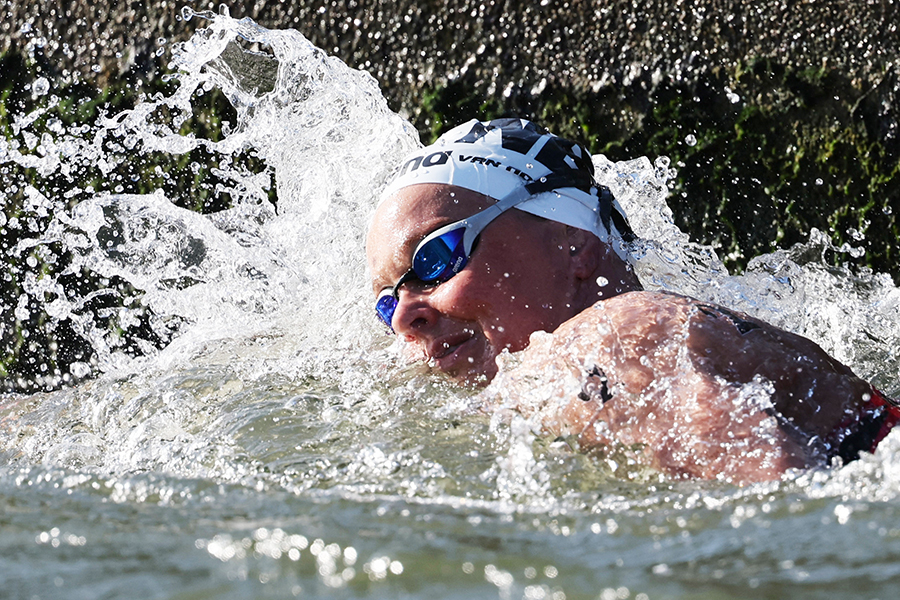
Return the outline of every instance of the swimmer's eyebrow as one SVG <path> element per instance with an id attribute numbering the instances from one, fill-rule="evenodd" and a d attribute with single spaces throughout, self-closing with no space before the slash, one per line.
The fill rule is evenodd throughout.
<path id="1" fill-rule="evenodd" d="M 374 276 L 372 279 L 372 288 L 374 292 L 378 295 L 386 289 L 390 289 L 394 285 L 395 281 L 388 277 L 382 274 L 383 275 Z"/>
<path id="2" fill-rule="evenodd" d="M 395 284 L 397 282 L 384 275 L 379 275 L 372 278 L 372 288 L 376 296 L 378 296 L 386 290 L 391 289 Z"/>
<path id="3" fill-rule="evenodd" d="M 394 285 L 394 281 L 385 273 L 389 273 L 391 269 L 384 263 L 379 264 L 377 269 L 373 268 L 370 272 L 371 276 L 371 286 L 376 295 L 380 294 L 384 289 L 388 289 Z"/>

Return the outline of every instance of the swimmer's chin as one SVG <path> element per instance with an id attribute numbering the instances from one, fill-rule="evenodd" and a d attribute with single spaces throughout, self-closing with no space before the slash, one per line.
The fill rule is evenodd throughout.
<path id="1" fill-rule="evenodd" d="M 478 389 L 486 387 L 493 379 L 496 375 L 498 371 L 497 365 L 493 362 L 480 368 L 460 369 L 441 369 L 434 360 L 428 360 L 427 364 L 431 371 L 460 386 Z"/>
<path id="2" fill-rule="evenodd" d="M 405 343 L 402 354 L 406 361 L 410 363 L 425 363 L 431 372 L 438 374 L 458 385 L 474 388 L 482 388 L 487 386 L 499 372 L 495 351 L 488 351 L 485 356 L 477 360 L 462 356 L 454 357 L 455 349 L 436 358 L 429 358 L 427 354 L 422 348 L 410 343 Z M 464 347 L 461 351 L 465 351 Z"/>

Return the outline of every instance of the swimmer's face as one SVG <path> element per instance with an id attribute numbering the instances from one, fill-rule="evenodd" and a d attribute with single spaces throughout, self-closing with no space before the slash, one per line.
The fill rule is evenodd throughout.
<path id="1" fill-rule="evenodd" d="M 436 368 L 461 381 L 475 383 L 490 381 L 497 371 L 495 358 L 502 350 L 519 351 L 527 346 L 530 334 L 539 330 L 551 331 L 581 309 L 572 305 L 576 278 L 566 226 L 513 209 L 502 214 L 483 231 L 466 266 L 452 278 L 438 285 L 429 285 L 415 279 L 399 287 L 398 304 L 392 320 L 393 329 L 414 351 L 417 356 L 431 361 Z M 410 268 L 413 251 L 425 236 L 440 227 L 471 216 L 495 202 L 491 199 L 466 189 L 446 185 L 420 184 L 404 188 L 388 199 L 378 209 L 367 239 L 367 257 L 375 295 L 391 288 Z"/>

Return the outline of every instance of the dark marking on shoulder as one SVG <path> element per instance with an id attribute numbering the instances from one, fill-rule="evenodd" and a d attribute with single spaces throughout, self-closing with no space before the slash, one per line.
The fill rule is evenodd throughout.
<path id="1" fill-rule="evenodd" d="M 741 335 L 745 335 L 751 331 L 762 328 L 757 324 L 746 320 L 734 313 L 724 308 L 709 305 L 699 304 L 697 306 L 699 311 L 708 316 L 715 318 L 722 316 L 730 320 Z"/>
<path id="2" fill-rule="evenodd" d="M 608 380 L 604 372 L 595 364 L 585 378 L 582 385 L 582 390 L 578 393 L 578 398 L 586 402 L 591 400 L 595 400 L 602 404 L 612 399 L 613 396 L 608 387 Z"/>

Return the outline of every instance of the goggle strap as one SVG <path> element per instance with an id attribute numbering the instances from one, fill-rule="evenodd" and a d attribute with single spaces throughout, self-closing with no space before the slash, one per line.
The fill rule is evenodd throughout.
<path id="1" fill-rule="evenodd" d="M 572 184 L 570 178 L 560 175 L 550 175 L 516 188 L 491 206 L 463 222 L 466 228 L 463 238 L 463 247 L 467 256 L 471 254 L 474 243 L 480 233 L 487 225 L 504 212 L 528 199 L 536 194 Z"/>
<path id="2" fill-rule="evenodd" d="M 491 206 L 464 221 L 466 229 L 463 238 L 463 245 L 466 255 L 470 255 L 475 240 L 484 228 L 505 211 L 526 200 L 533 194 L 524 186 L 520 186 L 515 189 Z"/>

